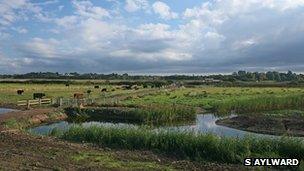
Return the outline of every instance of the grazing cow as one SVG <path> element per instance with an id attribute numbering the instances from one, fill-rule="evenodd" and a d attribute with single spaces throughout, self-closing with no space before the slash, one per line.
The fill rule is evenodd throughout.
<path id="1" fill-rule="evenodd" d="M 107 88 L 104 88 L 100 91 L 103 92 L 107 92 Z"/>
<path id="2" fill-rule="evenodd" d="M 87 90 L 87 94 L 90 94 L 92 91 L 91 90 Z"/>
<path id="3" fill-rule="evenodd" d="M 66 87 L 69 87 L 69 84 L 66 84 Z"/>
<path id="4" fill-rule="evenodd" d="M 94 86 L 95 89 L 99 89 L 101 87 L 97 86 Z"/>
<path id="5" fill-rule="evenodd" d="M 45 95 L 45 93 L 34 93 L 33 95 L 33 99 L 40 99 L 44 97 Z"/>
<path id="6" fill-rule="evenodd" d="M 17 89 L 17 94 L 20 95 L 22 95 L 24 92 L 24 90 L 20 89 L 18 91 Z"/>
<path id="7" fill-rule="evenodd" d="M 82 93 L 74 93 L 74 98 L 77 99 L 83 99 L 84 98 L 84 94 Z"/>

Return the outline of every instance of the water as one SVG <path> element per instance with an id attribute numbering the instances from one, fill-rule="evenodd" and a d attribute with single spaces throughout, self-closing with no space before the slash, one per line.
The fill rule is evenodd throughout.
<path id="1" fill-rule="evenodd" d="M 259 134 L 240 130 L 218 125 L 215 123 L 219 118 L 212 114 L 200 114 L 202 115 L 197 115 L 196 123 L 192 125 L 183 126 L 167 127 L 163 127 L 158 129 L 165 129 L 181 131 L 192 131 L 202 133 L 208 133 L 217 135 L 223 137 L 221 136 L 230 137 L 236 137 L 253 136 L 274 137 L 273 135 Z M 65 121 L 61 121 L 61 122 L 41 126 L 30 129 L 29 131 L 35 134 L 43 135 L 47 135 L 49 133 L 55 128 L 61 130 L 65 130 L 74 124 Z M 96 125 L 122 127 L 126 126 L 128 127 L 132 126 L 136 127 L 135 125 L 122 123 L 118 123 L 98 122 L 86 122 L 82 123 L 83 126 L 87 126 Z"/>
<path id="2" fill-rule="evenodd" d="M 175 127 L 173 127 L 169 128 L 175 130 L 188 131 L 192 131 L 198 133 L 205 133 L 214 134 L 223 137 L 223 136 L 228 137 L 239 137 L 241 138 L 247 136 L 266 137 L 277 137 L 273 135 L 263 134 L 261 134 L 249 132 L 227 127 L 225 126 L 217 125 L 216 122 L 219 119 L 221 119 L 213 114 L 205 114 L 203 115 L 197 115 L 196 124 L 192 125 Z M 229 117 L 232 117 L 236 115 L 233 115 Z"/>
<path id="3" fill-rule="evenodd" d="M 0 115 L 8 112 L 14 111 L 16 110 L 5 108 L 0 108 Z"/>

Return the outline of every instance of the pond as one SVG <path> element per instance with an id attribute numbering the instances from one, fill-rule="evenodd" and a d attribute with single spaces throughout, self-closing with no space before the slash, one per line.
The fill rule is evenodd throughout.
<path id="1" fill-rule="evenodd" d="M 197 116 L 195 124 L 183 126 L 176 126 L 166 127 L 156 128 L 158 129 L 162 129 L 182 131 L 192 131 L 202 133 L 207 133 L 214 134 L 219 136 L 234 137 L 255 136 L 271 137 L 275 137 L 273 135 L 259 134 L 240 130 L 218 125 L 215 122 L 220 118 L 216 116 L 213 114 L 199 114 Z M 59 122 L 47 125 L 44 125 L 29 129 L 29 132 L 36 134 L 42 135 L 46 135 L 51 132 L 54 128 L 61 130 L 65 130 L 74 124 L 64 121 L 60 121 L 62 122 Z M 136 125 L 121 123 L 98 122 L 97 122 L 85 122 L 81 124 L 84 126 L 98 125 L 109 126 L 125 126 L 127 127 L 132 126 L 136 126 Z"/>
<path id="2" fill-rule="evenodd" d="M 8 112 L 15 111 L 14 109 L 2 108 L 0 108 L 0 115 Z"/>

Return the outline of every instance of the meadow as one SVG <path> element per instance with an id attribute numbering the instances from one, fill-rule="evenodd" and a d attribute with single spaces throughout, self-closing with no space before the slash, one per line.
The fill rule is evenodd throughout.
<path id="1" fill-rule="evenodd" d="M 46 84 L 12 83 L 0 83 L 0 104 L 14 104 L 19 100 L 32 99 L 32 94 L 35 92 L 44 92 L 48 98 L 57 98 L 61 97 L 68 98 L 73 98 L 73 93 L 84 93 L 87 98 L 96 99 L 96 103 L 100 106 L 130 106 L 134 107 L 152 105 L 178 105 L 198 107 L 207 110 L 221 114 L 228 114 L 232 111 L 239 113 L 258 112 L 263 111 L 287 109 L 301 109 L 304 105 L 304 88 L 292 88 L 272 87 L 266 88 L 262 87 L 258 88 L 242 87 L 226 87 L 204 86 L 198 86 L 194 88 L 144 88 L 140 86 L 138 89 L 124 90 L 114 85 L 104 84 L 100 85 L 100 89 L 94 89 L 94 83 L 86 84 L 84 82 L 81 84 L 72 84 L 68 86 L 64 84 Z M 23 95 L 17 95 L 16 90 L 21 89 L 25 91 Z M 101 92 L 101 88 L 107 88 L 108 92 Z M 89 90 L 91 90 L 90 94 L 85 93 Z"/>
<path id="2" fill-rule="evenodd" d="M 135 104 L 139 105 L 148 104 L 177 104 L 193 106 L 198 107 L 215 112 L 221 114 L 230 114 L 231 111 L 234 111 L 238 113 L 247 112 L 254 112 L 271 110 L 284 109 L 295 109 L 303 107 L 304 101 L 304 88 L 280 88 L 276 87 L 268 88 L 261 88 L 223 87 L 203 86 L 195 88 L 187 88 L 164 91 L 163 93 L 155 95 L 146 96 L 142 98 L 130 99 L 124 101 L 125 104 Z"/>
<path id="3" fill-rule="evenodd" d="M 104 98 L 110 98 L 114 97 L 119 98 L 124 98 L 132 95 L 138 93 L 143 93 L 152 91 L 150 89 L 134 90 L 125 90 L 119 89 L 112 85 L 100 85 L 100 89 L 95 89 L 94 86 L 96 84 L 84 84 L 86 83 L 78 84 L 70 84 L 68 87 L 64 84 L 44 84 L 22 83 L 0 83 L 0 104 L 7 104 L 11 103 L 14 104 L 19 100 L 27 100 L 33 98 L 33 93 L 38 92 L 42 92 L 46 94 L 46 98 L 57 98 L 61 97 L 66 98 L 73 98 L 74 93 L 83 93 L 88 98 L 99 98 L 101 103 L 103 102 Z M 23 95 L 17 95 L 17 89 L 23 89 L 24 91 Z M 106 88 L 109 92 L 104 93 L 100 91 L 102 88 Z M 91 90 L 91 94 L 87 94 L 87 90 Z"/>

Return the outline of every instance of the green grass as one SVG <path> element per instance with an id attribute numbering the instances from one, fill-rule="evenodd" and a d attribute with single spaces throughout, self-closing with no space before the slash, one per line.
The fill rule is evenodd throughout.
<path id="1" fill-rule="evenodd" d="M 234 111 L 237 113 L 257 112 L 274 110 L 293 109 L 300 109 L 304 107 L 304 94 L 294 94 L 290 95 L 278 96 L 273 95 L 269 95 L 259 96 L 248 98 L 244 98 L 232 99 L 224 100 L 220 102 L 214 104 L 214 108 L 217 113 L 222 114 L 230 113 L 230 111 Z"/>
<path id="2" fill-rule="evenodd" d="M 245 138 L 241 139 L 235 138 L 221 138 L 213 135 L 197 134 L 189 132 L 161 131 L 150 130 L 142 127 L 113 127 L 97 126 L 85 127 L 75 125 L 68 130 L 56 135 L 63 139 L 78 142 L 85 142 L 97 144 L 103 147 L 117 148 L 121 149 L 138 150 L 152 150 L 161 153 L 165 153 L 183 159 L 187 159 L 199 161 L 206 161 L 224 163 L 241 163 L 245 157 L 286 157 L 304 159 L 304 140 L 287 138 L 287 137 L 279 139 L 265 139 Z"/>
<path id="3" fill-rule="evenodd" d="M 274 88 L 276 87 L 268 88 L 247 88 L 233 87 L 229 88 L 219 87 L 212 87 L 204 86 L 206 87 L 192 88 L 178 89 L 170 91 L 164 92 L 161 94 L 156 95 L 146 96 L 142 98 L 125 100 L 123 103 L 128 104 L 135 104 L 139 105 L 148 104 L 177 104 L 201 107 L 208 110 L 212 110 L 217 112 L 221 114 L 224 113 L 230 113 L 231 110 L 235 110 L 238 112 L 253 112 L 267 110 L 271 110 L 297 108 L 302 107 L 304 102 L 304 90 L 301 88 Z"/>
<path id="4" fill-rule="evenodd" d="M 24 100 L 33 98 L 33 93 L 38 92 L 44 92 L 47 98 L 56 98 L 60 97 L 69 98 L 73 98 L 73 93 L 84 93 L 87 97 L 94 98 L 98 98 L 100 103 L 106 102 L 107 103 L 114 101 L 112 98 L 117 97 L 131 96 L 138 93 L 149 93 L 155 90 L 150 89 L 129 90 L 115 89 L 116 86 L 109 85 L 102 85 L 100 89 L 94 89 L 94 85 L 83 84 L 77 85 L 72 84 L 68 87 L 65 86 L 65 84 L 40 84 L 18 83 L 0 83 L 0 104 L 3 103 L 5 104 L 10 103 L 16 104 L 18 100 Z M 23 89 L 25 91 L 23 95 L 17 95 L 16 91 L 19 89 Z M 105 93 L 101 93 L 101 88 L 107 88 L 109 91 Z M 86 94 L 87 90 L 91 90 L 90 95 Z M 113 88 L 116 91 L 111 91 Z"/>
<path id="5" fill-rule="evenodd" d="M 112 169 L 135 170 L 143 170 L 141 169 L 150 170 L 176 170 L 170 166 L 162 165 L 156 162 L 150 161 L 139 161 L 126 159 L 122 160 L 115 157 L 115 154 L 112 154 L 108 152 L 98 153 L 86 152 L 82 152 L 75 155 L 71 156 L 72 160 L 76 162 L 77 163 L 85 163 L 90 166 L 90 165 L 94 166 L 98 165 L 108 169 Z"/>

